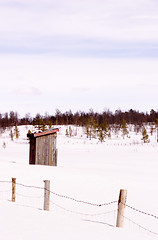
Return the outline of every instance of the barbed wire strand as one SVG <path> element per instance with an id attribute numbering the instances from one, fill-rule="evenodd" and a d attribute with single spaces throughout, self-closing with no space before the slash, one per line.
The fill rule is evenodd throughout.
<path id="1" fill-rule="evenodd" d="M 30 188 L 40 189 L 44 190 L 44 188 L 43 187 L 35 186 L 26 185 L 21 183 L 17 183 L 15 184 L 23 187 Z"/>
<path id="2" fill-rule="evenodd" d="M 12 181 L 4 181 L 0 180 L 0 183 L 12 183 Z"/>
<path id="3" fill-rule="evenodd" d="M 0 193 L 11 192 L 13 190 L 10 189 L 8 190 L 0 190 Z"/>
<path id="4" fill-rule="evenodd" d="M 74 198 L 64 195 L 56 193 L 52 191 L 50 191 L 47 189 L 42 187 L 34 186 L 29 186 L 24 184 L 18 183 L 17 184 L 17 185 L 30 188 L 42 189 L 50 192 L 50 193 L 59 197 L 71 200 L 77 202 L 90 205 L 95 206 L 102 207 L 100 206 L 105 206 L 119 202 L 117 201 L 112 201 L 108 203 L 99 204 L 88 202 L 82 200 L 78 200 Z"/>
<path id="5" fill-rule="evenodd" d="M 61 209 L 68 212 L 79 215 L 86 216 L 92 216 L 90 217 L 105 215 L 111 213 L 113 213 L 117 211 L 117 209 L 115 210 L 110 211 L 102 213 L 91 214 L 83 213 L 75 211 L 70 210 L 63 207 L 57 204 L 52 201 L 50 201 L 52 204 Z"/>
<path id="6" fill-rule="evenodd" d="M 59 197 L 71 200 L 77 202 L 94 206 L 98 206 L 98 207 L 110 205 L 119 202 L 117 201 L 112 201 L 107 203 L 99 204 L 88 202 L 82 200 L 78 200 L 74 198 L 64 195 L 56 193 L 45 188 L 37 186 L 31 186 L 19 183 L 16 183 L 17 185 L 29 188 L 33 188 L 45 190 L 50 192 L 50 193 Z M 62 207 L 59 205 L 51 201 L 51 203 L 59 208 L 64 210 L 65 211 L 75 214 L 87 216 L 96 216 L 103 215 L 114 212 L 114 214 L 117 210 L 110 211 L 102 213 L 94 214 L 88 214 L 74 211 L 66 209 L 67 208 Z M 155 217 L 153 218 L 158 219 L 158 217 L 155 215 L 148 213 L 145 212 L 138 209 L 127 204 L 121 203 L 127 206 L 129 208 L 133 210 L 148 216 Z M 157 236 L 158 236 L 158 233 L 152 231 L 146 228 L 139 224 L 138 224 L 132 220 L 124 216 L 122 216 L 126 219 L 136 225 L 140 228 L 148 232 Z M 41 197 L 28 196 L 17 193 L 16 194 L 23 197 L 36 198 L 43 198 L 43 196 Z M 12 183 L 12 181 L 4 181 L 0 180 L 0 183 Z M 9 192 L 12 190 L 3 190 L 5 191 L 0 191 L 1 192 Z"/>
<path id="7" fill-rule="evenodd" d="M 0 193 L 4 193 L 12 191 L 13 190 L 10 189 L 6 190 L 0 190 Z M 0 183 L 11 183 L 11 181 L 4 181 L 0 180 Z"/>
<path id="8" fill-rule="evenodd" d="M 129 208 L 135 211 L 143 214 L 154 218 L 157 219 L 158 219 L 158 216 L 148 213 L 145 212 L 141 210 L 134 208 L 136 207 L 131 207 L 130 205 L 126 204 L 125 204 L 121 202 L 123 204 Z"/>
<path id="9" fill-rule="evenodd" d="M 30 196 L 21 194 L 16 192 L 16 195 L 27 198 L 35 198 L 40 199 L 45 197 L 43 196 Z"/>
<path id="10" fill-rule="evenodd" d="M 59 197 L 71 200 L 77 202 L 90 205 L 94 206 L 98 206 L 98 207 L 110 205 L 119 202 L 117 201 L 113 201 L 106 203 L 98 204 L 85 201 L 76 199 L 69 196 L 64 195 L 56 193 L 45 188 L 37 186 L 31 186 L 19 183 L 16 183 L 17 185 L 29 188 L 33 188 L 40 189 L 48 191 L 52 194 Z M 145 212 L 138 209 L 127 204 L 121 203 L 125 205 L 129 208 L 140 213 L 144 214 L 148 216 L 155 217 L 153 218 L 158 219 L 158 216 L 148 213 Z M 0 180 L 1 183 L 13 183 L 10 181 L 4 181 Z"/>
<path id="11" fill-rule="evenodd" d="M 157 233 L 146 228 L 141 225 L 126 217 L 122 215 L 124 218 L 133 223 L 133 224 L 146 231 L 157 236 L 158 236 L 158 233 Z"/>
<path id="12" fill-rule="evenodd" d="M 50 191 L 51 194 L 52 192 L 52 194 L 62 198 L 68 199 L 73 201 L 89 205 L 101 207 L 101 206 L 105 206 L 113 204 L 119 202 L 117 201 L 112 201 L 107 203 L 99 204 L 89 202 L 81 200 L 78 200 L 74 198 L 67 196 L 63 195 Z"/>

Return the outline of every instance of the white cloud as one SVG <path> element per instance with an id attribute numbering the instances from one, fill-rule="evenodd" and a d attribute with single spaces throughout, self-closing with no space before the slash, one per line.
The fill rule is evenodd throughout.
<path id="1" fill-rule="evenodd" d="M 114 59 L 96 58 L 98 59 L 88 58 L 71 58 L 57 57 L 46 55 L 29 56 L 21 55 L 1 55 L 0 60 L 0 70 L 1 90 L 9 88 L 13 89 L 24 88 L 30 86 L 38 89 L 42 92 L 49 92 L 58 91 L 62 92 L 73 88 L 80 89 L 84 88 L 85 89 L 101 87 L 129 85 L 142 84 L 157 84 L 158 74 L 158 59 Z"/>
<path id="2" fill-rule="evenodd" d="M 56 36 L 54 35 L 63 36 L 74 35 L 80 37 L 104 39 L 111 41 L 145 41 L 147 40 L 154 41 L 158 40 L 158 23 L 157 18 L 158 6 L 155 1 L 141 0 L 134 1 L 126 0 L 114 0 L 98 1 L 94 0 L 76 1 L 62 1 L 64 0 L 56 1 L 28 1 L 15 1 L 15 8 L 8 0 L 8 5 L 6 4 L 0 8 L 0 23 L 1 35 L 5 38 L 13 37 L 13 41 L 22 42 L 26 40 L 33 39 L 34 37 L 39 38 L 42 36 Z M 151 20 L 148 22 L 145 20 Z"/>
<path id="3" fill-rule="evenodd" d="M 13 93 L 13 94 L 25 96 L 32 96 L 41 95 L 42 93 L 38 88 L 32 87 L 19 87 L 21 88 L 17 88 L 11 92 Z"/>
<path id="4" fill-rule="evenodd" d="M 90 91 L 92 89 L 87 87 L 81 86 L 79 87 L 74 87 L 72 88 L 72 92 L 82 93 L 86 93 Z"/>
<path id="5" fill-rule="evenodd" d="M 82 0 L 78 1 L 70 0 L 0 0 L 0 32 L 1 36 L 0 43 L 0 72 L 1 86 L 0 91 L 3 104 L 5 108 L 24 109 L 23 105 L 27 106 L 26 112 L 30 112 L 29 108 L 36 111 L 51 111 L 51 109 L 61 108 L 66 110 L 73 107 L 79 110 L 85 107 L 88 109 L 95 106 L 99 109 L 106 107 L 118 106 L 119 107 L 132 104 L 138 105 L 139 101 L 141 106 L 144 104 L 156 105 L 154 98 L 158 78 L 157 61 L 158 53 L 157 49 L 158 35 L 158 1 L 150 0 Z M 133 97 L 136 89 L 137 97 Z M 29 96 L 29 104 L 26 96 Z M 148 91 L 150 98 L 147 99 Z M 144 59 L 140 58 L 141 55 Z"/>

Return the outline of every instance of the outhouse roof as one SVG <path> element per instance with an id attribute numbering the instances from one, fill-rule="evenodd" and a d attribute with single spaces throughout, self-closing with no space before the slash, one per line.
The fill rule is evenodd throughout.
<path id="1" fill-rule="evenodd" d="M 57 133 L 59 130 L 58 128 L 52 128 L 54 129 L 50 129 L 46 131 L 37 133 L 34 133 L 34 137 L 39 137 L 48 135 Z"/>

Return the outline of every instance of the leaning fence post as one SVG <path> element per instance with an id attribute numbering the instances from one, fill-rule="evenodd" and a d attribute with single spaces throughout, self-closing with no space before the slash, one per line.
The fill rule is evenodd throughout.
<path id="1" fill-rule="evenodd" d="M 49 211 L 50 205 L 50 181 L 48 180 L 44 180 L 44 210 L 45 210 Z"/>
<path id="2" fill-rule="evenodd" d="M 127 195 L 127 190 L 121 189 L 120 191 L 118 205 L 117 220 L 116 227 L 123 227 L 124 223 L 124 215 L 126 203 Z"/>
<path id="3" fill-rule="evenodd" d="M 15 195 L 16 189 L 16 178 L 12 178 L 12 202 L 15 202 L 15 197 L 16 193 Z"/>

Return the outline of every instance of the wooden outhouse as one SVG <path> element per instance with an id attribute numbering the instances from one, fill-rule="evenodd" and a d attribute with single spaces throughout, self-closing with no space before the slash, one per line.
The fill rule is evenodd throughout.
<path id="1" fill-rule="evenodd" d="M 59 131 L 58 127 L 53 129 L 42 132 L 37 133 L 33 133 L 26 135 L 29 137 L 30 141 L 30 149 L 29 160 L 29 164 L 37 164 L 42 165 L 57 166 L 57 147 L 56 149 L 57 132 Z"/>

